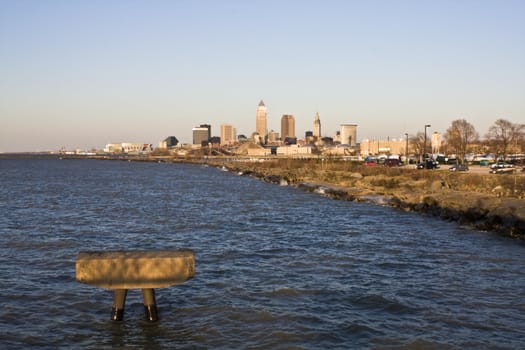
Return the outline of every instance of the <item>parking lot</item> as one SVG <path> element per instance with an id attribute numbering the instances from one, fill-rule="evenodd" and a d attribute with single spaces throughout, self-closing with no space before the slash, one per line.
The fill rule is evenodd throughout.
<path id="1" fill-rule="evenodd" d="M 513 175 L 525 176 L 525 173 L 522 166 L 514 166 L 515 171 L 513 173 L 499 174 L 494 174 L 490 173 L 490 166 L 469 165 L 469 171 L 467 172 L 461 171 L 457 173 L 464 174 L 482 174 L 498 176 Z M 440 168 L 432 171 L 447 171 L 453 165 L 447 164 L 440 164 Z M 413 164 L 406 167 L 412 169 L 417 167 Z M 428 171 L 430 170 L 425 170 Z"/>
<path id="2" fill-rule="evenodd" d="M 484 166 L 472 165 L 474 166 L 469 166 L 469 170 L 468 173 L 479 174 L 485 174 L 502 176 L 514 174 L 515 175 L 525 176 L 525 172 L 522 171 L 522 167 L 520 166 L 513 168 L 516 170 L 512 173 L 504 174 L 491 174 L 490 171 L 490 167 L 488 166 Z M 440 170 L 448 171 L 450 165 L 441 165 Z"/>

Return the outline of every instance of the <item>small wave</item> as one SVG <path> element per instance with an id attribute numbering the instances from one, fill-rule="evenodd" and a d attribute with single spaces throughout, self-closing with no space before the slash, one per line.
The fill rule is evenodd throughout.
<path id="1" fill-rule="evenodd" d="M 373 294 L 359 297 L 354 299 L 354 303 L 358 305 L 366 308 L 383 310 L 392 313 L 402 313 L 409 312 L 413 308 L 396 300 L 387 298 L 381 295 Z"/>
<path id="2" fill-rule="evenodd" d="M 320 194 L 325 195 L 327 190 L 327 188 L 325 187 L 319 186 L 321 187 L 316 188 L 314 192 Z"/>
<path id="3" fill-rule="evenodd" d="M 387 205 L 389 202 L 387 198 L 383 196 L 377 195 L 368 195 L 361 197 L 365 200 L 364 201 L 372 203 L 378 205 Z"/>
<path id="4" fill-rule="evenodd" d="M 457 349 L 457 347 L 438 342 L 434 342 L 422 339 L 417 339 L 407 343 L 396 345 L 392 345 L 398 343 L 393 339 L 391 340 L 384 340 L 381 342 L 390 343 L 387 347 L 379 347 L 379 349 L 389 349 L 393 350 L 398 349 Z"/>
<path id="5" fill-rule="evenodd" d="M 372 334 L 378 332 L 374 329 L 369 327 L 364 324 L 356 322 L 352 322 L 344 327 L 344 331 L 348 333 L 354 334 L 359 333 L 368 333 Z"/>
<path id="6" fill-rule="evenodd" d="M 301 293 L 300 292 L 292 288 L 285 287 L 283 288 L 277 289 L 272 292 L 271 295 L 274 296 L 280 297 L 282 296 L 286 297 L 291 296 L 297 296 Z"/>

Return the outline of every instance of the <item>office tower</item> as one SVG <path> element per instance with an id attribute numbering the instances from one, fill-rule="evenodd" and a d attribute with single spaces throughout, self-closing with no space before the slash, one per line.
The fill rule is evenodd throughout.
<path id="1" fill-rule="evenodd" d="M 313 137 L 320 139 L 321 137 L 321 123 L 319 118 L 319 114 L 320 113 L 316 112 L 315 116 L 313 132 Z"/>
<path id="2" fill-rule="evenodd" d="M 202 124 L 198 127 L 195 127 L 192 129 L 193 133 L 193 144 L 198 145 L 202 144 L 204 142 L 208 142 L 211 137 L 211 125 L 206 124 Z"/>
<path id="3" fill-rule="evenodd" d="M 343 124 L 341 125 L 340 138 L 340 143 L 352 146 L 356 146 L 357 125 L 355 124 Z"/>
<path id="4" fill-rule="evenodd" d="M 221 127 L 221 145 L 230 145 L 236 142 L 235 128 L 232 125 L 228 124 L 222 124 Z"/>
<path id="5" fill-rule="evenodd" d="M 263 100 L 261 100 L 257 108 L 256 115 L 256 131 L 259 135 L 260 136 L 262 141 L 265 142 L 266 137 L 268 133 L 267 130 L 267 110 Z"/>
<path id="6" fill-rule="evenodd" d="M 286 138 L 295 138 L 295 121 L 293 115 L 288 115 L 284 114 L 281 119 L 281 140 L 286 140 Z"/>

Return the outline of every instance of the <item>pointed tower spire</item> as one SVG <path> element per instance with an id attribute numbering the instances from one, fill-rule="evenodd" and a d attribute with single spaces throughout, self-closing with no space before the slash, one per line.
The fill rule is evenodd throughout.
<path id="1" fill-rule="evenodd" d="M 321 124 L 318 111 L 315 114 L 314 125 L 313 136 L 320 140 L 321 137 Z"/>
<path id="2" fill-rule="evenodd" d="M 267 109 L 263 101 L 264 100 L 261 100 L 257 108 L 256 117 L 256 131 L 259 135 L 261 139 L 263 144 L 267 143 L 265 142 L 268 133 L 267 128 Z"/>

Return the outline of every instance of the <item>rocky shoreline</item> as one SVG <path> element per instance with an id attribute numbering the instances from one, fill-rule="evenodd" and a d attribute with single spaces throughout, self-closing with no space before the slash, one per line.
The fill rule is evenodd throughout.
<path id="1" fill-rule="evenodd" d="M 205 164 L 222 168 L 243 176 L 250 176 L 262 181 L 278 185 L 290 185 L 309 192 L 315 192 L 332 199 L 360 202 L 367 202 L 396 208 L 400 210 L 416 212 L 437 217 L 481 230 L 493 232 L 522 241 L 525 241 L 525 176 L 499 175 L 453 174 L 443 171 L 377 168 L 369 169 L 353 162 L 338 162 L 284 159 L 262 162 L 234 161 L 230 159 L 194 157 L 190 158 L 158 157 L 97 157 L 87 158 L 94 159 Z M 86 157 L 69 156 L 63 158 L 77 159 L 86 159 Z M 56 154 L 47 157 L 57 158 Z M 30 159 L 36 155 L 28 155 Z"/>
<path id="2" fill-rule="evenodd" d="M 396 208 L 400 210 L 416 212 L 437 217 L 446 221 L 451 221 L 485 231 L 489 231 L 520 240 L 525 240 L 525 200 L 518 198 L 501 197 L 493 193 L 487 194 L 475 192 L 453 190 L 444 180 L 433 180 L 425 186 L 394 186 L 385 191 L 385 186 L 379 186 L 377 178 L 373 189 L 368 186 L 350 186 L 338 183 L 322 181 L 308 176 L 298 176 L 296 171 L 285 170 L 277 168 L 271 169 L 245 164 L 220 163 L 220 166 L 243 176 L 250 176 L 266 182 L 278 185 L 290 185 L 309 192 L 315 192 L 332 199 L 360 202 L 367 202 Z M 348 173 L 350 177 L 361 180 L 365 177 L 359 173 Z M 395 180 L 382 177 L 384 182 Z M 362 185 L 364 181 L 355 181 Z"/>

